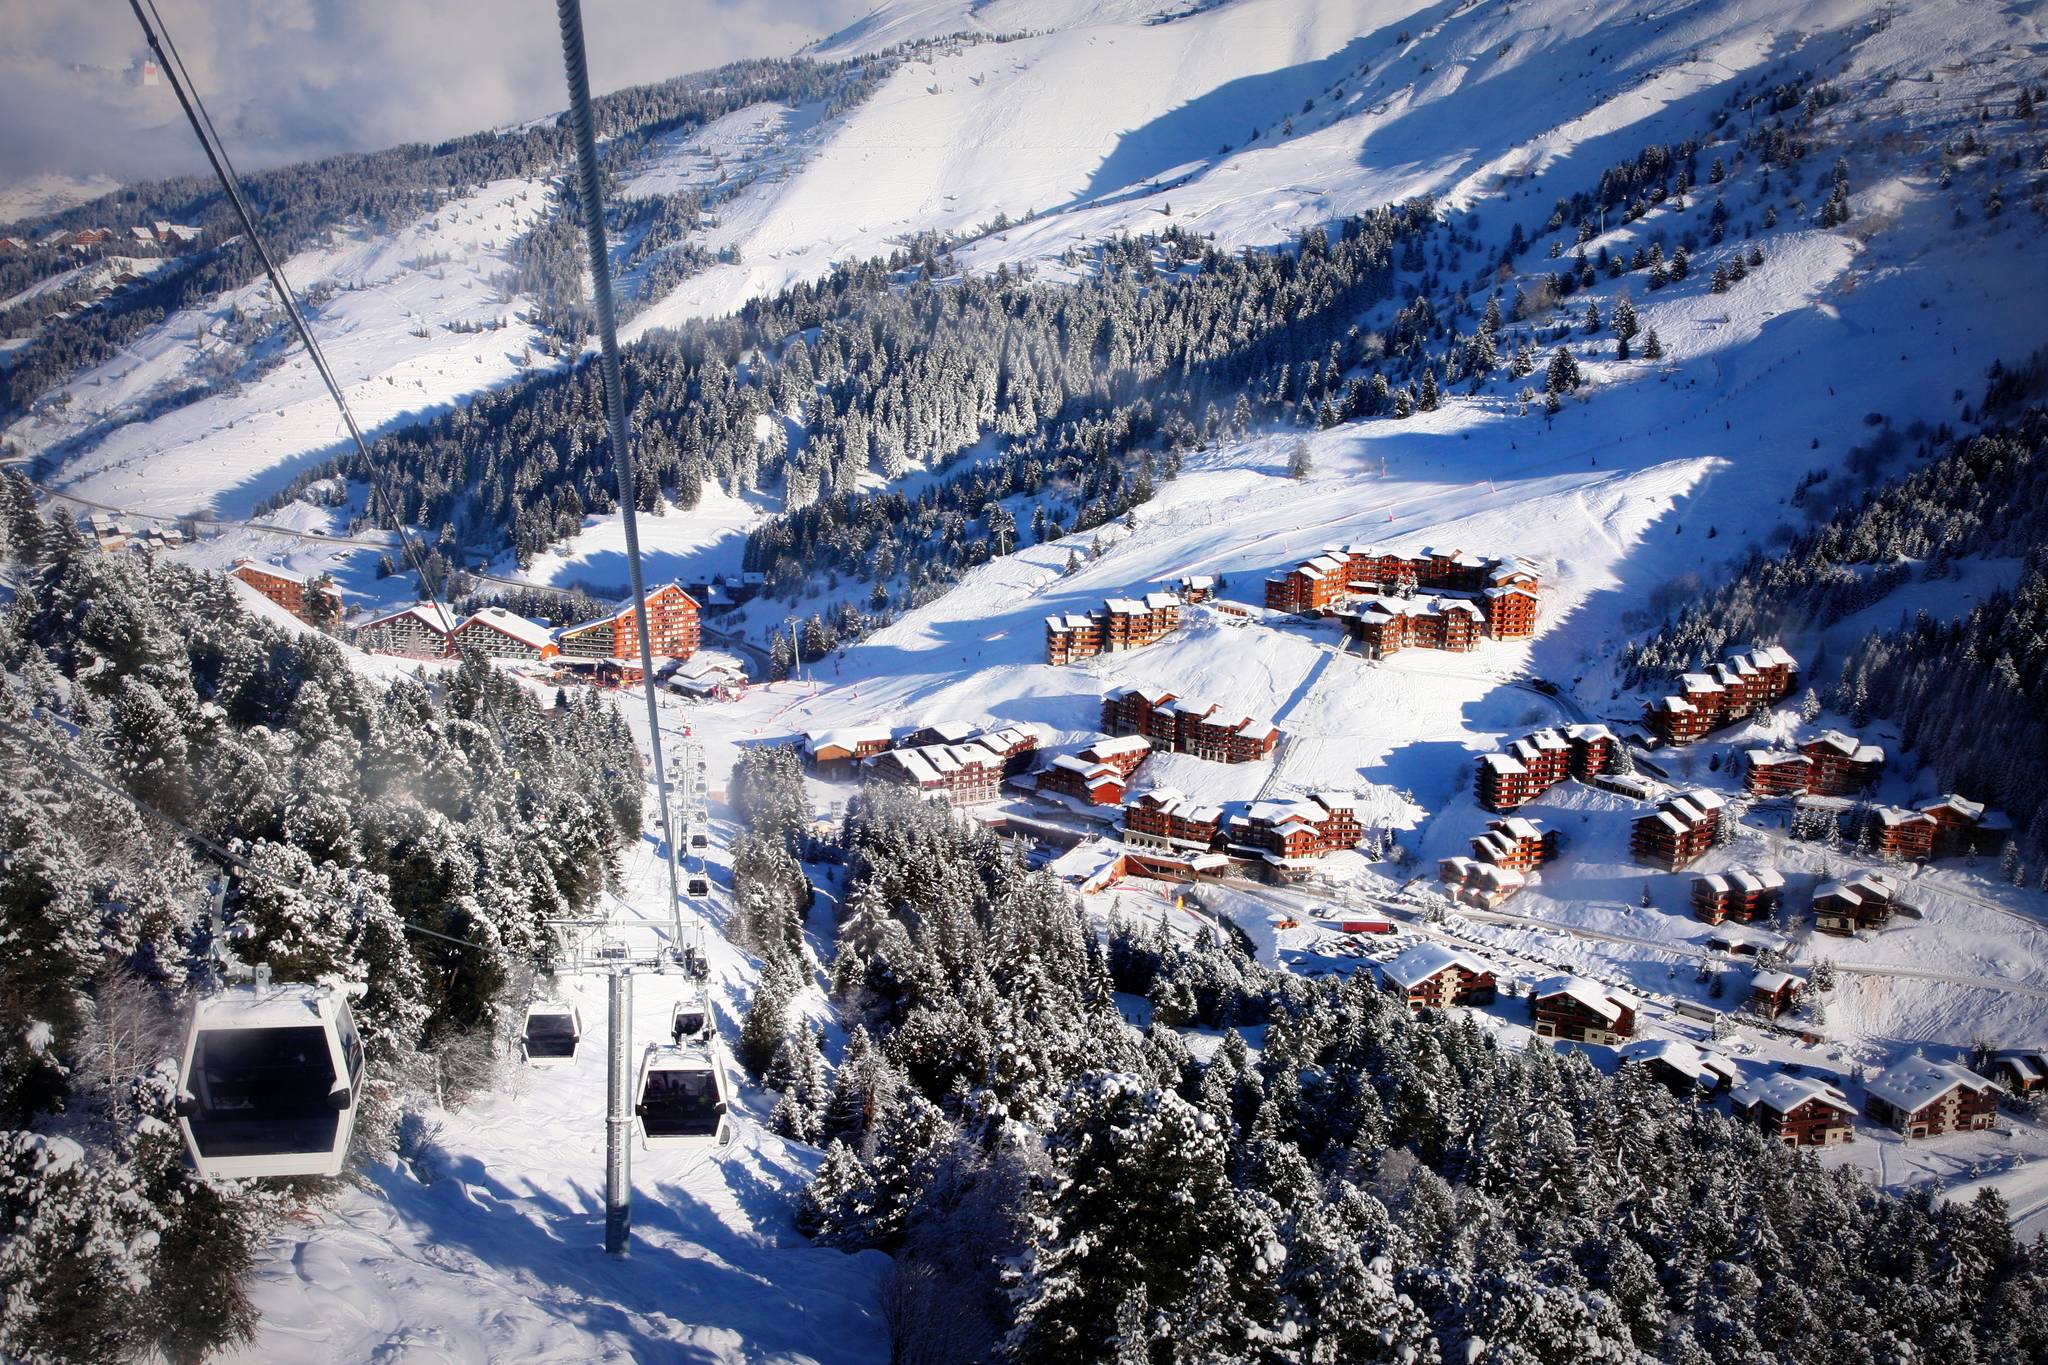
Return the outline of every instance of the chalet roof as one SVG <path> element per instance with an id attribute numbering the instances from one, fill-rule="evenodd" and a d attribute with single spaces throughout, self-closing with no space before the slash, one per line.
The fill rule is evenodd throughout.
<path id="1" fill-rule="evenodd" d="M 1191 589 L 1213 589 L 1215 585 L 1215 579 L 1213 575 L 1203 574 L 1199 575 L 1185 575 L 1178 581 L 1183 587 Z"/>
<path id="2" fill-rule="evenodd" d="M 1697 709 L 1681 695 L 1669 695 L 1655 700 L 1649 704 L 1649 708 L 1654 711 L 1676 714 L 1689 714 Z"/>
<path id="3" fill-rule="evenodd" d="M 966 720 L 950 719 L 927 723 L 921 727 L 919 731 L 936 736 L 936 742 L 950 744 L 963 743 L 978 733 L 978 727 Z"/>
<path id="4" fill-rule="evenodd" d="M 1141 699 L 1150 707 L 1156 709 L 1174 700 L 1175 694 L 1161 688 L 1150 688 L 1134 686 L 1115 690 L 1107 694 L 1105 699 L 1114 702 L 1130 699 Z"/>
<path id="5" fill-rule="evenodd" d="M 1751 978 L 1750 987 L 1752 993 L 1776 994 L 1789 986 L 1795 989 L 1805 986 L 1805 979 L 1781 970 L 1756 972 Z"/>
<path id="6" fill-rule="evenodd" d="M 1474 954 L 1436 942 L 1427 942 L 1410 947 L 1379 967 L 1382 974 L 1405 989 L 1411 989 L 1455 966 L 1478 976 L 1494 974 L 1497 969 L 1490 963 Z"/>
<path id="7" fill-rule="evenodd" d="M 1716 811 L 1723 808 L 1726 803 L 1725 798 L 1713 790 L 1703 787 L 1697 787 L 1681 794 L 1681 798 L 1686 800 L 1701 811 Z"/>
<path id="8" fill-rule="evenodd" d="M 1341 812 L 1355 814 L 1358 807 L 1358 799 L 1350 794 L 1331 791 L 1319 791 L 1313 794 L 1313 799 L 1327 811 L 1333 814 Z"/>
<path id="9" fill-rule="evenodd" d="M 1986 807 L 1981 803 L 1975 802 L 1956 794 L 1948 794 L 1922 808 L 1928 815 L 1935 815 L 1942 812 L 1952 813 L 1974 822 L 1983 816 Z"/>
<path id="10" fill-rule="evenodd" d="M 280 564 L 261 562 L 245 558 L 236 561 L 230 571 L 240 571 L 245 570 L 289 582 L 303 585 L 308 582 L 307 576 Z"/>
<path id="11" fill-rule="evenodd" d="M 1829 730 L 1802 745 L 1802 750 L 1826 749 L 1853 762 L 1865 764 L 1882 763 L 1885 756 L 1882 748 L 1864 744 L 1857 738 L 1838 731 Z"/>
<path id="12" fill-rule="evenodd" d="M 1815 1077 L 1781 1072 L 1772 1072 L 1746 1080 L 1737 1085 L 1733 1093 L 1733 1100 L 1739 1106 L 1759 1105 L 1775 1113 L 1788 1114 L 1811 1100 L 1819 1100 L 1851 1116 L 1858 1113 L 1840 1090 Z"/>
<path id="13" fill-rule="evenodd" d="M 1596 723 L 1570 725 L 1565 732 L 1569 740 L 1585 743 L 1614 739 L 1614 735 L 1607 726 Z"/>
<path id="14" fill-rule="evenodd" d="M 1143 600 L 1147 608 L 1151 610 L 1168 609 L 1178 607 L 1179 599 L 1171 594 L 1163 592 L 1152 592 L 1146 594 Z"/>
<path id="15" fill-rule="evenodd" d="M 1768 666 L 1780 666 L 1797 669 L 1797 661 L 1791 653 L 1780 645 L 1770 645 L 1753 650 L 1750 657 Z"/>
<path id="16" fill-rule="evenodd" d="M 803 734 L 802 741 L 805 751 L 814 756 L 821 750 L 827 748 L 843 748 L 852 753 L 860 744 L 880 741 L 885 744 L 893 741 L 892 733 L 888 727 L 877 725 L 844 727 Z"/>
<path id="17" fill-rule="evenodd" d="M 1609 1021 L 1617 1020 L 1625 1010 L 1639 1009 L 1639 1001 L 1625 992 L 1611 990 L 1583 977 L 1567 975 L 1552 978 L 1537 984 L 1532 991 L 1532 999 L 1538 1002 L 1559 997 L 1569 997 Z"/>
<path id="18" fill-rule="evenodd" d="M 1959 1086 L 1978 1093 L 2003 1089 L 1994 1082 L 1956 1063 L 1932 1061 L 1923 1055 L 1916 1054 L 1866 1081 L 1866 1090 L 1869 1095 L 1904 1113 L 1916 1112 Z"/>
<path id="19" fill-rule="evenodd" d="M 1103 738 L 1093 742 L 1079 752 L 1085 755 L 1093 755 L 1098 759 L 1133 753 L 1148 753 L 1152 745 L 1144 736 L 1130 735 Z"/>
<path id="20" fill-rule="evenodd" d="M 1141 601 L 1129 598 L 1108 598 L 1105 603 L 1106 611 L 1112 615 L 1143 615 L 1147 613 L 1147 609 Z"/>
<path id="21" fill-rule="evenodd" d="M 493 606 L 483 608 L 474 613 L 457 627 L 458 631 L 480 625 L 497 631 L 537 650 L 545 648 L 554 643 L 553 634 L 546 628 L 526 618 L 518 616 L 502 608 Z"/>
<path id="22" fill-rule="evenodd" d="M 1623 1045 L 1618 1051 L 1625 1061 L 1640 1063 L 1660 1062 L 1696 1083 L 1711 1084 L 1710 1078 L 1716 1077 L 1732 1081 L 1739 1073 L 1732 1061 L 1719 1054 L 1701 1049 L 1689 1042 L 1679 1039 L 1661 1038 L 1635 1040 Z"/>
<path id="23" fill-rule="evenodd" d="M 1479 759 L 1480 763 L 1501 774 L 1517 774 L 1527 772 L 1526 766 L 1507 753 L 1492 753 L 1483 755 Z"/>
<path id="24" fill-rule="evenodd" d="M 1516 840 L 1528 840 L 1541 839 L 1543 835 L 1539 821 L 1521 816 L 1511 816 L 1491 821 L 1490 829 L 1500 832 Z"/>
<path id="25" fill-rule="evenodd" d="M 364 622 L 355 628 L 359 631 L 365 630 L 413 617 L 427 628 L 444 635 L 455 629 L 454 617 L 446 608 L 438 604 L 417 603 L 398 610 L 393 611 Z"/>
<path id="26" fill-rule="evenodd" d="M 1028 723 L 1011 723 L 985 732 L 979 736 L 980 742 L 1002 754 L 1019 748 L 1035 748 L 1039 742 L 1039 733 Z"/>
<path id="27" fill-rule="evenodd" d="M 2011 1049 L 1995 1053 L 1992 1060 L 1999 1065 L 2009 1067 L 2020 1080 L 2028 1082 L 2048 1078 L 2048 1052 L 2040 1049 Z"/>
<path id="28" fill-rule="evenodd" d="M 1512 595 L 1525 597 L 1535 600 L 1537 596 L 1536 592 L 1527 586 L 1520 584 L 1509 584 L 1486 588 L 1483 594 L 1489 598 L 1499 598 Z"/>
<path id="29" fill-rule="evenodd" d="M 1197 718 L 1205 718 L 1218 710 L 1218 703 L 1194 697 L 1181 697 L 1170 700 L 1164 708 L 1178 714 L 1191 716 Z"/>
<path id="30" fill-rule="evenodd" d="M 1745 751 L 1744 758 L 1753 767 L 1772 767 L 1798 764 L 1803 765 L 1811 763 L 1809 757 L 1803 753 L 1758 748 Z"/>
<path id="31" fill-rule="evenodd" d="M 1049 630 L 1058 633 L 1073 632 L 1094 629 L 1097 623 L 1087 615 L 1071 613 L 1051 615 L 1045 618 Z"/>
<path id="32" fill-rule="evenodd" d="M 1235 732 L 1245 739 L 1262 742 L 1267 736 L 1277 734 L 1277 728 L 1271 721 L 1248 719 L 1235 726 Z"/>
<path id="33" fill-rule="evenodd" d="M 1688 694 L 1713 694 L 1725 690 L 1721 683 L 1709 674 L 1703 673 L 1687 673 L 1682 675 L 1680 680 L 1683 691 Z"/>
<path id="34" fill-rule="evenodd" d="M 1893 828 L 1918 823 L 1932 823 L 1932 817 L 1919 811 L 1886 806 L 1875 809 L 1875 817 L 1879 823 L 1889 828 Z"/>

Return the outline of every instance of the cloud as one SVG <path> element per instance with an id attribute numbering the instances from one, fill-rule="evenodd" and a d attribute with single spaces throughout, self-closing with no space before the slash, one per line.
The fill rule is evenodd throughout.
<path id="1" fill-rule="evenodd" d="M 156 0 L 159 11 L 238 167 L 253 169 L 349 150 L 368 150 L 508 125 L 556 112 L 565 100 L 555 9 L 546 0 Z M 128 182 L 205 169 L 169 85 L 144 86 L 139 75 L 146 44 L 128 6 L 120 0 L 0 0 L 0 185 L 41 173 L 110 174 Z M 700 70 L 748 56 L 783 55 L 857 17 L 872 0 L 586 0 L 584 17 L 593 87 L 598 93 Z"/>

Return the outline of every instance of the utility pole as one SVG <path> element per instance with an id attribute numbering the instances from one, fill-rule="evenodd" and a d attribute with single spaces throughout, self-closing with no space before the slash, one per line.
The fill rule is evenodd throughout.
<path id="1" fill-rule="evenodd" d="M 631 1037 L 631 977 L 625 965 L 616 965 L 610 971 L 608 1014 L 608 1088 L 605 1214 L 605 1249 L 608 1255 L 624 1256 L 629 1250 L 630 1206 L 630 1131 L 632 1123 L 630 1065 Z"/>

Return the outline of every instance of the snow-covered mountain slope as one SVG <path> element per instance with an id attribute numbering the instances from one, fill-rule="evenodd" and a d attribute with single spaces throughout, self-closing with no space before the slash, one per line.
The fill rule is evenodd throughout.
<path id="1" fill-rule="evenodd" d="M 53 486 L 94 501 L 168 515 L 201 510 L 241 516 L 308 462 L 338 449 L 345 437 L 329 396 L 295 339 L 269 335 L 244 355 L 232 334 L 239 315 L 275 312 L 267 283 L 259 281 L 165 320 L 123 352 L 74 376 L 58 395 L 5 433 L 27 453 L 54 462 Z M 539 180 L 497 181 L 442 206 L 435 214 L 387 232 L 337 231 L 328 245 L 295 254 L 282 265 L 295 290 L 333 294 L 307 311 L 327 358 L 366 432 L 437 408 L 523 371 L 540 336 L 525 316 L 532 301 L 505 294 L 499 284 L 513 241 L 546 214 L 552 192 Z M 230 381 L 189 402 L 189 391 L 223 368 Z"/>

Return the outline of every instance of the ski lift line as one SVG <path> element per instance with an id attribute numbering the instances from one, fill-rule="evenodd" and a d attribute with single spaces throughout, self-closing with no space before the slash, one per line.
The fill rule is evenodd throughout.
<path id="1" fill-rule="evenodd" d="M 130 0 L 130 5 L 222 187 L 313 364 L 336 405 L 362 462 L 371 498 L 378 502 L 399 540 L 401 550 L 419 577 L 421 588 L 437 611 L 445 613 L 440 586 L 428 575 L 423 557 L 380 485 L 364 437 L 338 383 L 280 267 L 258 231 L 253 214 L 240 189 L 239 177 L 153 0 Z"/>
<path id="2" fill-rule="evenodd" d="M 569 116 L 575 145 L 578 196 L 583 217 L 600 341 L 600 365 L 628 566 L 662 828 L 669 843 L 670 912 L 680 940 L 681 891 L 675 857 L 671 811 L 659 711 L 655 694 L 650 628 L 636 515 L 637 492 L 630 462 L 627 413 L 616 327 L 615 306 L 603 214 L 580 0 L 556 0 L 569 100 Z"/>
<path id="3" fill-rule="evenodd" d="M 288 891 L 315 899 L 331 899 L 255 865 L 215 841 L 158 810 L 12 723 L 0 720 L 0 730 L 47 761 L 56 764 L 72 776 L 118 798 L 142 814 L 163 825 L 235 871 Z M 446 941 L 476 951 L 483 951 L 483 946 L 403 919 L 400 925 L 410 932 Z"/>

